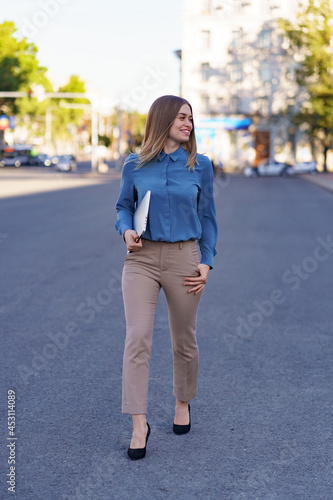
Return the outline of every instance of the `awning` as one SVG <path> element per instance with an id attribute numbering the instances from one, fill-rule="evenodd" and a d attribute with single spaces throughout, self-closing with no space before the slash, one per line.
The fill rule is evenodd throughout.
<path id="1" fill-rule="evenodd" d="M 218 118 L 214 119 L 200 120 L 196 123 L 196 127 L 203 128 L 211 129 L 222 128 L 226 130 L 247 130 L 252 123 L 252 120 L 249 118 L 226 117 L 224 118 Z"/>

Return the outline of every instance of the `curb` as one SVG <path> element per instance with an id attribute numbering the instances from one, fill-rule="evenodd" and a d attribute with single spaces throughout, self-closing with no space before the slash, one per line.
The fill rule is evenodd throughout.
<path id="1" fill-rule="evenodd" d="M 115 171 L 113 172 L 108 172 L 104 173 L 96 172 L 91 172 L 79 173 L 78 172 L 77 177 L 83 177 L 105 179 L 109 179 L 107 178 L 114 179 L 121 178 L 121 172 Z"/>
<path id="2" fill-rule="evenodd" d="M 328 191 L 333 192 L 333 172 L 331 175 L 330 173 L 326 174 L 319 174 L 321 173 L 313 175 L 306 174 L 300 175 L 301 178 L 324 189 Z"/>

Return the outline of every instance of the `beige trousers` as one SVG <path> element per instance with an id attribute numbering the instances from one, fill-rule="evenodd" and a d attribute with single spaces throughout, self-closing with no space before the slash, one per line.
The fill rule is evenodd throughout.
<path id="1" fill-rule="evenodd" d="M 122 413 L 137 414 L 147 414 L 147 400 L 148 394 L 149 372 L 155 310 L 160 289 L 162 287 L 166 297 L 168 308 L 173 357 L 173 393 L 176 398 L 183 401 L 188 401 L 194 398 L 197 392 L 198 364 L 198 348 L 196 340 L 196 324 L 197 312 L 202 293 L 196 294 L 187 292 L 191 287 L 183 285 L 185 277 L 200 275 L 197 265 L 200 263 L 197 243 L 193 240 L 173 243 L 143 240 L 143 246 L 140 251 L 127 254 L 125 261 L 122 278 L 122 287 L 126 321 L 126 336 L 123 362 Z"/>

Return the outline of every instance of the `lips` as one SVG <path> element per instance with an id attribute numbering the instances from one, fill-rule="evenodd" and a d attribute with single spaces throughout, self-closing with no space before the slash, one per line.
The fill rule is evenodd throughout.
<path id="1" fill-rule="evenodd" d="M 190 135 L 190 130 L 181 130 L 182 133 L 188 136 Z"/>

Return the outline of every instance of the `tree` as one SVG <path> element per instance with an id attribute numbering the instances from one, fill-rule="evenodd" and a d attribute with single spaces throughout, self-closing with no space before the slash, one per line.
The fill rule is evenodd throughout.
<path id="1" fill-rule="evenodd" d="M 6 21 L 0 25 L 0 91 L 28 91 L 32 84 L 42 85 L 47 91 L 52 91 L 52 86 L 46 76 L 46 68 L 40 66 L 37 57 L 38 48 L 34 44 L 28 42 L 26 38 L 19 40 L 15 37 L 16 28 L 13 22 Z M 44 114 L 42 108 L 46 106 L 46 103 L 39 103 L 37 99 L 21 98 L 22 99 L 4 98 L 0 98 L 0 113 L 11 114 L 28 114 L 33 115 L 40 114 Z M 0 131 L 0 147 L 3 142 L 3 132 Z"/>
<path id="2" fill-rule="evenodd" d="M 141 145 L 143 139 L 146 119 L 146 114 L 141 114 L 137 111 L 133 111 L 131 112 L 125 112 L 123 115 L 123 131 L 126 135 L 126 139 L 128 143 L 128 152 L 134 152 L 137 147 Z"/>
<path id="3" fill-rule="evenodd" d="M 70 109 L 58 107 L 53 112 L 55 118 L 54 123 L 54 128 L 59 136 L 67 136 L 69 132 L 69 127 L 78 125 L 79 121 L 85 112 L 84 109 Z M 86 93 L 85 85 L 85 82 L 76 75 L 72 75 L 66 84 L 58 89 L 58 92 Z M 88 105 L 90 104 L 88 100 L 84 98 L 67 98 L 59 100 L 69 103 Z"/>
<path id="4" fill-rule="evenodd" d="M 311 142 L 320 144 L 324 158 L 324 171 L 327 171 L 327 151 L 333 148 L 333 53 L 332 49 L 333 31 L 333 12 L 330 0 L 309 0 L 303 4 L 297 16 L 297 20 L 294 24 L 287 20 L 281 20 L 280 24 L 290 42 L 290 49 L 295 59 L 299 64 L 297 72 L 297 83 L 307 91 L 308 99 L 302 103 L 300 112 L 296 118 L 297 123 L 307 124 Z"/>

